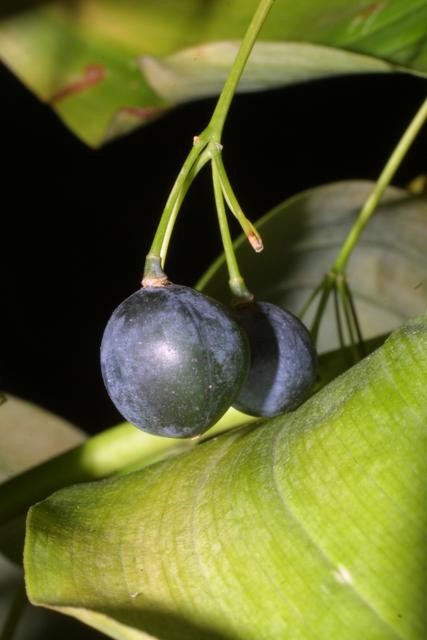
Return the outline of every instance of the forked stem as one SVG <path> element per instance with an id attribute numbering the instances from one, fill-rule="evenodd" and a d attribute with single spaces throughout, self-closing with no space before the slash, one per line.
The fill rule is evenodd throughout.
<path id="1" fill-rule="evenodd" d="M 274 3 L 274 0 L 261 0 L 244 36 L 237 54 L 215 108 L 208 126 L 204 131 L 209 133 L 214 141 L 220 142 L 222 132 L 235 92 L 248 59 L 262 27 Z"/>
<path id="2" fill-rule="evenodd" d="M 319 301 L 312 327 L 312 335 L 316 343 L 322 318 L 332 290 L 336 291 L 340 294 L 347 323 L 351 342 L 358 346 L 363 356 L 363 339 L 354 301 L 349 287 L 345 277 L 345 271 L 349 258 L 357 243 L 361 234 L 374 212 L 381 198 L 407 153 L 411 145 L 427 119 L 427 98 L 426 98 L 411 121 L 384 167 L 372 191 L 363 206 L 356 220 L 346 238 L 330 271 L 324 278 L 319 286 L 313 291 L 303 308 L 304 312 L 317 296 L 320 288 L 321 292 Z M 338 326 L 338 331 L 342 333 L 342 329 Z"/>
<path id="3" fill-rule="evenodd" d="M 180 208 L 189 187 L 200 169 L 198 161 L 208 146 L 216 145 L 221 148 L 221 136 L 233 97 L 248 59 L 262 27 L 274 3 L 274 0 L 260 0 L 258 7 L 243 38 L 237 54 L 226 80 L 209 123 L 200 135 L 193 138 L 193 146 L 182 166 L 165 206 L 152 244 L 145 261 L 143 285 L 163 285 L 168 281 L 163 269 L 171 234 Z M 222 189 L 232 211 L 238 218 L 253 247 L 257 251 L 262 250 L 262 242 L 258 233 L 243 213 L 233 192 L 221 160 L 217 160 L 222 172 Z"/>
<path id="4" fill-rule="evenodd" d="M 221 181 L 217 164 L 212 161 L 212 175 L 215 200 L 218 217 L 218 221 L 224 249 L 227 267 L 229 274 L 229 284 L 231 292 L 237 301 L 251 301 L 254 297 L 248 290 L 239 270 L 230 233 L 225 207 Z"/>
<path id="5" fill-rule="evenodd" d="M 381 173 L 373 189 L 361 210 L 357 219 L 345 240 L 332 268 L 338 273 L 344 273 L 347 264 L 350 256 L 361 234 L 376 208 L 384 192 L 388 186 L 417 135 L 426 121 L 427 117 L 427 98 L 426 98 L 411 121 L 388 160 Z"/>
<path id="6" fill-rule="evenodd" d="M 235 195 L 227 175 L 222 159 L 220 150 L 217 148 L 212 157 L 212 162 L 216 165 L 216 169 L 224 197 L 231 211 L 241 226 L 241 227 L 253 249 L 258 253 L 263 250 L 263 243 L 260 235 L 252 223 L 245 216 Z"/>

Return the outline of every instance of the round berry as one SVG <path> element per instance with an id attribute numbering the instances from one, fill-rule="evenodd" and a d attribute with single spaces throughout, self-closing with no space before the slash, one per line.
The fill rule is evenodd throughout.
<path id="1" fill-rule="evenodd" d="M 250 363 L 248 375 L 233 404 L 234 407 L 248 414 L 258 416 L 274 416 L 295 408 L 306 398 L 316 378 L 316 353 L 310 334 L 301 321 L 288 311 L 267 302 L 258 302 L 238 307 L 235 311 L 235 318 L 248 335 L 250 351 Z"/>
<path id="2" fill-rule="evenodd" d="M 170 437 L 191 437 L 201 434 L 216 422 L 230 406 L 241 386 L 247 373 L 249 357 L 246 337 L 225 307 L 212 299 L 188 287 L 171 284 L 164 286 L 144 287 L 123 301 L 113 313 L 104 332 L 101 348 L 101 365 L 104 382 L 112 400 L 122 415 L 133 424 L 150 433 Z"/>

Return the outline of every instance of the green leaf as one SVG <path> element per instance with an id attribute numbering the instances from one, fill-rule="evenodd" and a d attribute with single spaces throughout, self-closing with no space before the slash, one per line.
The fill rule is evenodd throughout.
<path id="1" fill-rule="evenodd" d="M 6 393 L 3 402 L 0 406 L 0 483 L 17 474 L 78 445 L 85 439 L 85 434 L 65 420 L 33 404 Z M 22 564 L 22 550 L 24 535 L 24 521 L 23 517 L 19 517 L 0 527 L 0 551 L 18 564 Z"/>
<path id="2" fill-rule="evenodd" d="M 373 187 L 373 183 L 358 181 L 344 181 L 318 187 L 299 194 L 280 204 L 256 223 L 264 242 L 265 251 L 256 255 L 242 235 L 235 242 L 236 254 L 241 271 L 250 290 L 261 300 L 266 300 L 298 313 L 310 294 L 333 264 L 344 239 L 360 209 Z M 397 188 L 389 187 L 383 197 L 380 205 L 362 235 L 348 265 L 348 278 L 354 297 L 364 338 L 369 339 L 393 330 L 405 320 L 424 311 L 427 307 L 427 200 Z M 224 259 L 221 255 L 196 286 L 208 294 L 223 301 L 229 301 L 228 278 Z M 319 337 L 319 351 L 324 352 L 339 347 L 332 299 L 326 310 Z M 304 319 L 309 325 L 314 313 L 313 305 Z"/>
<path id="3" fill-rule="evenodd" d="M 29 2 L 6 0 L 0 9 L 0 54 L 2 59 L 32 91 L 51 105 L 69 127 L 88 144 L 96 146 L 158 116 L 177 101 L 218 92 L 236 47 L 235 40 L 241 38 L 257 5 L 257 0 L 211 0 L 208 4 L 195 0 L 104 0 Z M 427 73 L 427 46 L 426 42 L 427 0 L 320 0 L 295 1 L 283 0 L 276 3 L 262 33 L 263 39 L 253 57 L 241 85 L 241 89 L 256 89 L 299 81 L 334 73 L 391 70 L 398 66 L 417 73 Z M 142 60 L 142 74 L 137 63 Z M 180 86 L 171 87 L 176 80 Z"/>
<path id="4" fill-rule="evenodd" d="M 243 75 L 240 91 L 259 91 L 329 76 L 354 73 L 387 72 L 395 69 L 394 65 L 372 57 L 322 46 L 304 43 L 278 42 L 259 42 L 255 46 Z M 239 41 L 224 41 L 186 49 L 166 58 L 141 57 L 140 64 L 147 80 L 159 96 L 172 103 L 215 95 L 219 93 L 227 77 L 228 72 L 236 56 L 239 45 Z"/>
<path id="5" fill-rule="evenodd" d="M 198 638 L 222 640 L 331 639 L 361 640 L 424 639 L 427 633 L 426 596 L 426 557 L 427 391 L 427 313 L 399 329 L 380 349 L 330 384 L 293 413 L 218 436 L 179 457 L 115 479 L 63 489 L 29 511 L 25 552 L 26 584 L 31 601 L 72 615 L 120 640 L 151 637 L 172 640 Z"/>

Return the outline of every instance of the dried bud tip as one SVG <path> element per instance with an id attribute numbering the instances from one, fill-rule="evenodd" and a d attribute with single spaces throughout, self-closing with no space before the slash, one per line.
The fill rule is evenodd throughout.
<path id="1" fill-rule="evenodd" d="M 264 246 L 262 240 L 260 236 L 253 232 L 250 232 L 247 237 L 252 247 L 255 251 L 256 253 L 260 253 L 263 250 Z"/>

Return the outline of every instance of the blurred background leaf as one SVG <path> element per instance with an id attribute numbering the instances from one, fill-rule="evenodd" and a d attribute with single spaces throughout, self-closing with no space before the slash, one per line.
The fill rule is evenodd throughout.
<path id="1" fill-rule="evenodd" d="M 424 639 L 427 631 L 425 574 L 427 569 L 426 525 L 427 315 L 403 325 L 379 350 L 330 384 L 294 412 L 210 439 L 186 454 L 135 473 L 100 482 L 66 488 L 30 509 L 25 552 L 26 584 L 32 601 L 75 617 L 119 640 L 138 640 L 149 636 L 170 640 L 201 638 L 213 640 L 271 640 L 284 637 L 359 640 Z"/>
<path id="2" fill-rule="evenodd" d="M 12 396 L 6 393 L 3 403 L 0 407 L 0 483 L 10 477 L 34 466 L 83 442 L 86 436 L 82 431 L 62 418 L 51 413 L 34 404 Z M 22 548 L 25 524 L 24 515 L 0 527 L 0 552 L 18 564 L 22 563 Z"/>
<path id="3" fill-rule="evenodd" d="M 62 418 L 34 404 L 5 393 L 4 402 L 0 406 L 0 482 L 9 477 L 42 462 L 47 459 L 81 443 L 86 437 L 82 431 Z"/>
<path id="4" fill-rule="evenodd" d="M 174 102 L 219 92 L 237 45 L 230 41 L 241 38 L 257 4 L 256 0 L 236 0 L 231 4 L 225 0 L 73 0 L 6 0 L 0 9 L 0 58 L 33 92 L 51 105 L 72 131 L 89 145 L 96 146 L 158 116 Z M 249 65 L 240 89 L 257 89 L 337 73 L 391 70 L 399 66 L 423 75 L 427 72 L 427 46 L 426 42 L 427 0 L 325 0 L 312 0 L 302 3 L 282 0 L 276 3 L 262 33 L 263 40 Z"/>

